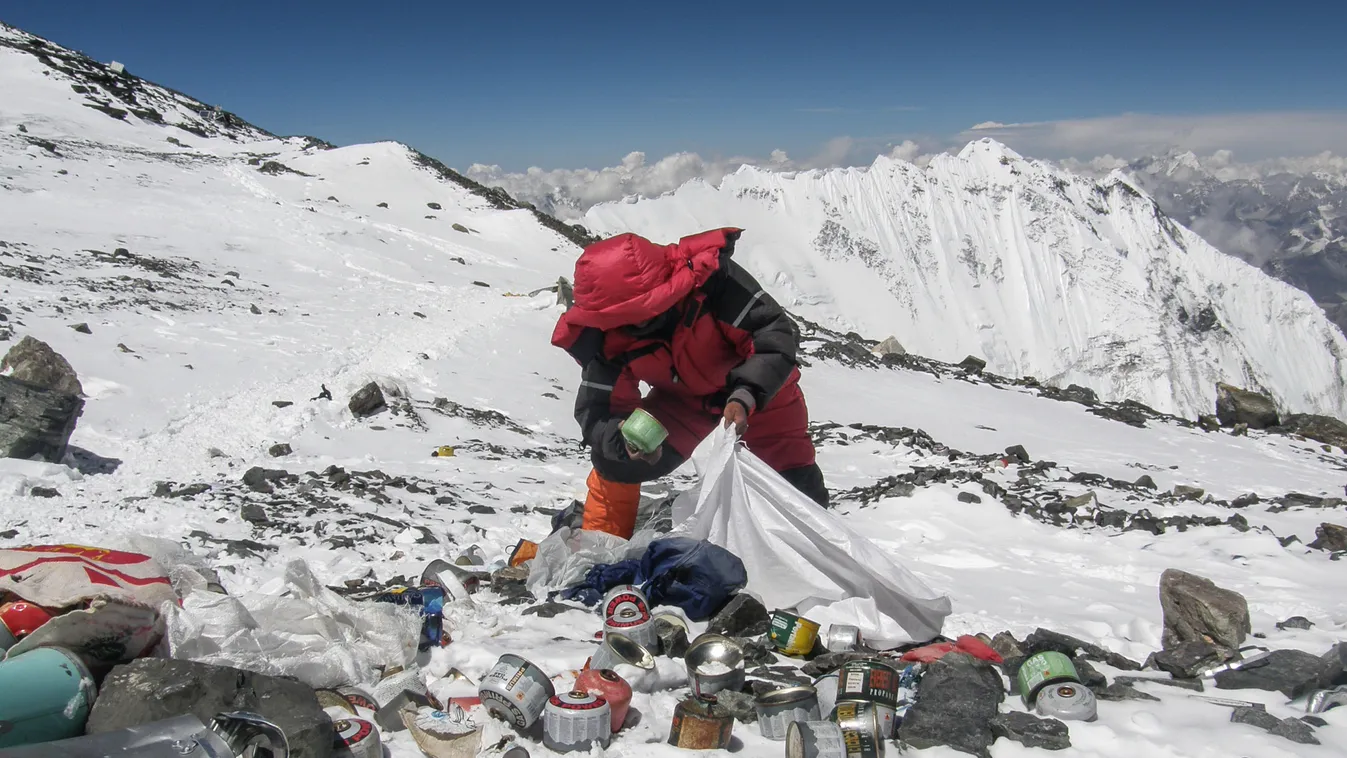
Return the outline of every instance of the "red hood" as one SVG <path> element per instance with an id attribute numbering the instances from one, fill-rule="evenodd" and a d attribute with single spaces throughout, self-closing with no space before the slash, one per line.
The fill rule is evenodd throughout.
<path id="1" fill-rule="evenodd" d="M 663 313 L 704 283 L 718 269 L 721 250 L 734 241 L 742 230 L 728 227 L 684 237 L 676 244 L 658 245 L 638 235 L 625 233 L 588 246 L 576 262 L 574 278 L 574 306 L 561 317 L 553 336 L 553 345 L 563 346 L 570 343 L 584 327 L 594 327 L 604 330 L 635 324 Z"/>

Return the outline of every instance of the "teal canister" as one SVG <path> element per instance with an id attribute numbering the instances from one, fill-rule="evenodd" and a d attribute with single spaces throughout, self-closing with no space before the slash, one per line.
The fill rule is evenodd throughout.
<path id="1" fill-rule="evenodd" d="M 0 661 L 0 748 L 53 741 L 81 735 L 96 695 L 95 682 L 84 663 L 73 652 L 57 647 L 41 647 Z"/>

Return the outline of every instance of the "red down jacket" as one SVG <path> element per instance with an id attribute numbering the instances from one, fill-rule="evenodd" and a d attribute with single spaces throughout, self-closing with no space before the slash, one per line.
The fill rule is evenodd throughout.
<path id="1" fill-rule="evenodd" d="M 710 429 L 731 393 L 747 397 L 755 418 L 749 435 L 787 432 L 764 427 L 786 426 L 807 444 L 763 459 L 778 469 L 813 464 L 813 447 L 807 443 L 807 422 L 796 359 L 799 336 L 795 324 L 749 273 L 731 259 L 740 228 L 721 228 L 686 237 L 675 244 L 659 245 L 633 233 L 619 235 L 588 246 L 575 264 L 574 305 L 559 319 L 551 343 L 568 351 L 583 368 L 575 411 L 585 442 L 597 448 L 621 444 L 617 424 L 637 406 L 648 410 L 670 429 L 669 445 L 686 457 Z M 642 400 L 639 385 L 643 381 L 653 390 Z"/>

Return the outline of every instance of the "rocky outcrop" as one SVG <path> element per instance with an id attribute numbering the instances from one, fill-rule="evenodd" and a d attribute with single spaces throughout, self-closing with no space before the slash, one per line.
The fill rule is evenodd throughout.
<path id="1" fill-rule="evenodd" d="M 69 362 L 46 343 L 26 335 L 0 359 L 0 372 L 12 378 L 42 388 L 82 396 L 83 388 L 74 369 Z"/>
<path id="2" fill-rule="evenodd" d="M 1246 424 L 1251 429 L 1264 429 L 1277 426 L 1279 422 L 1278 410 L 1272 399 L 1261 393 L 1239 388 L 1223 383 L 1217 383 L 1216 415 L 1222 426 L 1230 427 L 1241 423 Z"/>
<path id="3" fill-rule="evenodd" d="M 1175 569 L 1167 569 L 1161 576 L 1159 594 L 1164 617 L 1163 645 L 1165 649 L 1174 648 L 1185 642 L 1206 642 L 1234 652 L 1252 631 L 1247 601 L 1239 593 L 1218 587 L 1208 579 Z"/>

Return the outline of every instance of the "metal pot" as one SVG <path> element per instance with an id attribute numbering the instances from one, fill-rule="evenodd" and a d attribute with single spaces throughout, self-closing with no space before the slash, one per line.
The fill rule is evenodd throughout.
<path id="1" fill-rule="evenodd" d="M 684 656 L 691 688 L 694 695 L 702 696 L 728 689 L 741 689 L 745 681 L 744 650 L 736 641 L 722 635 L 704 632 L 693 641 Z"/>

